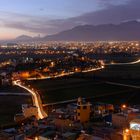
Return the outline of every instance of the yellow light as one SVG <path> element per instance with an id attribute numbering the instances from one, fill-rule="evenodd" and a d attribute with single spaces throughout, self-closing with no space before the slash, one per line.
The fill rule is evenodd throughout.
<path id="1" fill-rule="evenodd" d="M 69 124 L 70 128 L 72 125 L 73 124 Z"/>
<path id="2" fill-rule="evenodd" d="M 123 132 L 123 140 L 130 140 L 131 135 L 130 134 L 130 130 L 128 129 L 124 129 Z"/>
<path id="3" fill-rule="evenodd" d="M 129 129 L 125 129 L 125 132 L 128 133 L 129 133 Z"/>
<path id="4" fill-rule="evenodd" d="M 35 140 L 39 140 L 39 138 L 37 137 L 35 137 Z"/>
<path id="5" fill-rule="evenodd" d="M 126 108 L 126 105 L 124 104 L 123 103 L 122 108 Z"/>

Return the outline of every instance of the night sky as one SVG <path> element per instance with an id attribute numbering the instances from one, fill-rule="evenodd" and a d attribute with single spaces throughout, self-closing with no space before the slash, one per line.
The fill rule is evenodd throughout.
<path id="1" fill-rule="evenodd" d="M 9 39 L 14 38 L 19 35 L 25 34 L 27 35 L 36 36 L 39 34 L 43 36 L 45 35 L 52 34 L 71 28 L 75 26 L 89 24 L 95 25 L 102 24 L 107 24 L 109 23 L 118 24 L 121 22 L 132 20 L 140 20 L 140 0 L 0 0 L 0 39 Z"/>

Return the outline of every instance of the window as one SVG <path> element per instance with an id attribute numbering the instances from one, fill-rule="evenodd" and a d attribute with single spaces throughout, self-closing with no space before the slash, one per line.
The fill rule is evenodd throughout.
<path id="1" fill-rule="evenodd" d="M 83 109 L 87 109 L 87 106 L 83 106 Z"/>
<path id="2" fill-rule="evenodd" d="M 80 109 L 80 106 L 78 106 L 77 109 Z"/>
<path id="3" fill-rule="evenodd" d="M 78 113 L 78 116 L 80 116 L 80 113 Z"/>

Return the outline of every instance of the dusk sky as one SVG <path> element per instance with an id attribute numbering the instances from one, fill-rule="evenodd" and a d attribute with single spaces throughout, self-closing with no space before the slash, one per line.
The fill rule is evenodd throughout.
<path id="1" fill-rule="evenodd" d="M 1 0 L 0 3 L 0 39 L 10 39 L 23 34 L 34 36 L 36 36 L 39 34 L 43 36 L 45 35 L 52 34 L 80 25 L 89 24 L 93 25 L 113 23 L 114 24 L 118 24 L 125 21 L 132 20 L 140 20 L 140 0 Z"/>

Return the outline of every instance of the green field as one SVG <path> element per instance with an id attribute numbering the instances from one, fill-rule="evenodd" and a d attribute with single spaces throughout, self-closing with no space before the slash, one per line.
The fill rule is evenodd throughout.
<path id="1" fill-rule="evenodd" d="M 43 102 L 44 103 L 48 103 L 62 101 L 68 100 L 75 99 L 80 96 L 83 97 L 96 99 L 94 98 L 100 98 L 108 96 L 112 96 L 111 97 L 117 94 L 125 94 L 132 93 L 134 89 L 126 87 L 120 86 L 110 85 L 100 81 L 96 81 L 93 79 L 81 79 L 66 78 L 62 79 L 45 80 L 35 81 L 28 81 L 28 85 L 29 84 L 33 85 L 31 86 L 38 90 L 42 98 Z M 107 101 L 110 102 L 110 100 Z M 118 100 L 120 100 L 119 98 Z"/>
<path id="2" fill-rule="evenodd" d="M 14 115 L 17 113 L 21 113 L 21 105 L 24 104 L 28 103 L 31 104 L 32 102 L 31 96 L 25 96 L 21 95 L 23 96 L 7 95 L 1 95 L 0 98 L 0 127 L 4 125 L 11 124 L 9 123 L 14 123 Z M 2 87 L 2 85 L 0 88 L 0 92 L 5 93 L 26 93 L 28 92 L 18 87 L 14 86 L 10 86 Z"/>
<path id="3" fill-rule="evenodd" d="M 112 78 L 121 79 L 127 79 L 131 80 L 132 79 L 136 80 L 137 78 L 139 81 L 140 77 L 140 63 L 136 63 L 138 64 L 128 65 L 118 65 L 106 66 L 106 68 L 100 71 L 97 71 L 93 74 L 95 74 L 95 76 L 108 78 L 108 77 Z"/>
<path id="4" fill-rule="evenodd" d="M 0 126 L 3 125 L 9 124 L 10 123 L 14 123 L 14 115 L 18 113 L 21 113 L 21 105 L 24 104 L 28 103 L 32 103 L 31 97 L 29 96 L 11 96 L 7 95 L 9 96 L 0 96 L 0 117 L 1 115 L 0 120 Z"/>
<path id="5" fill-rule="evenodd" d="M 124 102 L 127 102 L 133 104 L 140 104 L 139 97 L 140 99 L 140 89 L 136 89 L 123 86 L 110 85 L 105 83 L 105 81 L 112 81 L 118 83 L 134 85 L 140 86 L 140 63 L 132 65 L 118 65 L 106 66 L 106 68 L 100 71 L 92 72 L 88 73 L 82 78 L 74 78 L 67 77 L 55 79 L 46 80 L 32 81 L 28 81 L 27 84 L 29 84 L 33 87 L 38 90 L 44 103 L 48 103 L 62 101 L 67 100 L 74 99 L 80 96 L 88 98 L 92 98 L 97 101 L 101 101 L 111 103 L 116 103 L 120 104 Z M 97 79 L 99 80 L 94 80 Z"/>
<path id="6" fill-rule="evenodd" d="M 21 87 L 13 86 L 9 86 L 11 85 L 7 86 L 0 86 L 0 92 L 4 92 L 13 93 L 27 93 L 27 91 L 23 89 L 19 88 Z"/>

